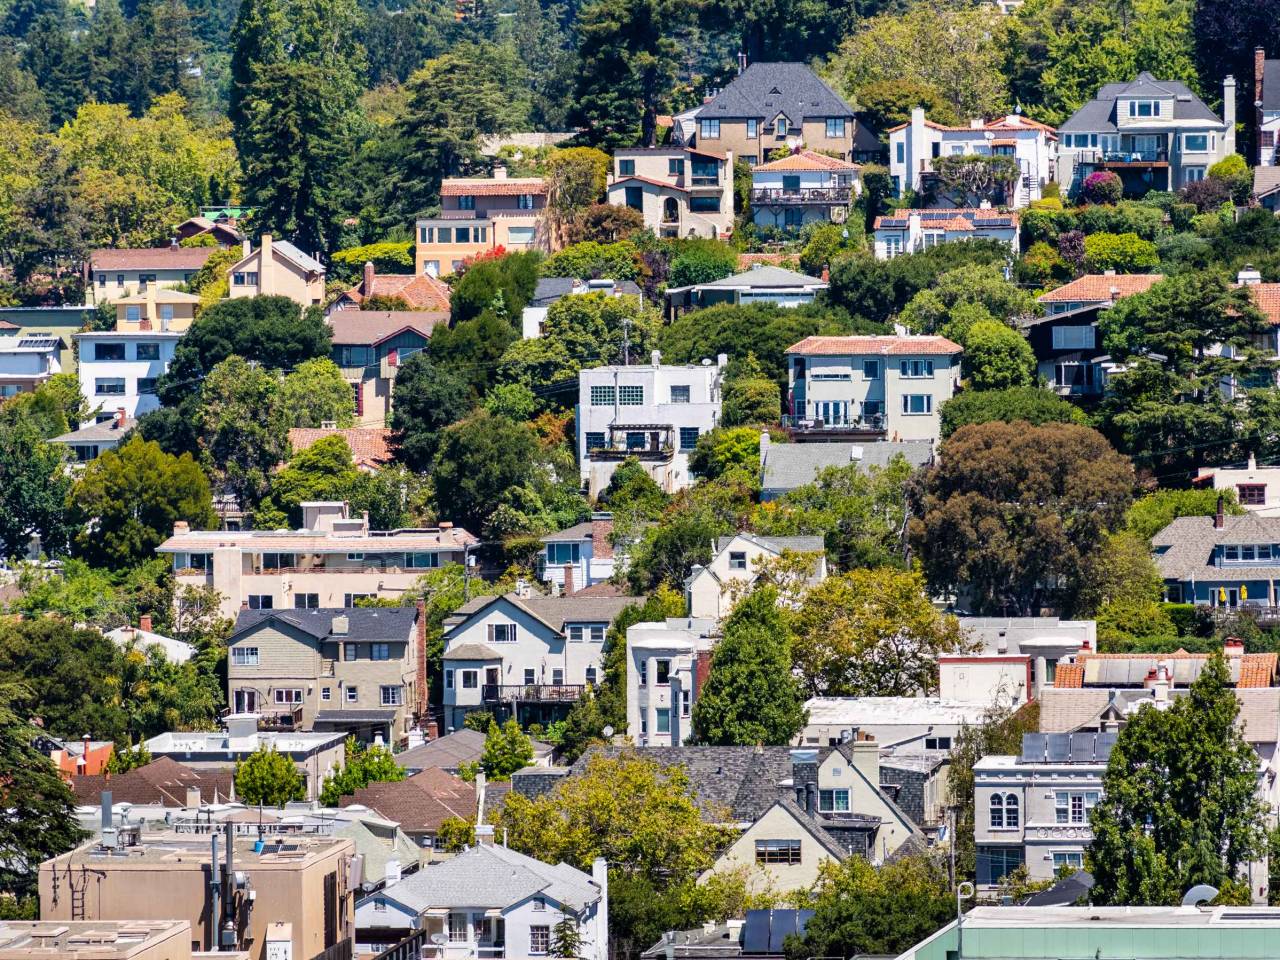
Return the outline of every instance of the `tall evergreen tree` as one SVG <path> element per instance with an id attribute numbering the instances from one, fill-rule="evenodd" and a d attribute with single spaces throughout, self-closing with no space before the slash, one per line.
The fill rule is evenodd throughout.
<path id="1" fill-rule="evenodd" d="M 145 110 L 156 96 L 175 91 L 189 98 L 194 90 L 198 67 L 199 46 L 193 32 L 192 15 L 184 0 L 144 0 L 134 21 L 134 60 L 138 50 L 145 50 L 146 54 L 137 72 L 134 99 L 135 111 Z"/>
<path id="2" fill-rule="evenodd" d="M 129 25 L 124 16 L 118 0 L 98 0 L 94 8 L 90 29 L 82 41 L 86 65 L 86 95 L 100 103 L 127 103 L 136 81 L 139 48 L 133 45 L 137 37 L 131 38 Z"/>

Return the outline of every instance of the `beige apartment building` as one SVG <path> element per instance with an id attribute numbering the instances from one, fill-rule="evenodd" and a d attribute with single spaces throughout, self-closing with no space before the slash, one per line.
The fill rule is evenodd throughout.
<path id="1" fill-rule="evenodd" d="M 163 288 L 172 288 L 191 280 L 217 248 L 213 247 L 184 247 L 171 245 L 157 248 L 109 249 L 91 251 L 85 267 L 86 302 L 94 305 L 111 302 L 141 292 L 151 285 L 158 285 Z"/>
<path id="2" fill-rule="evenodd" d="M 153 331 L 183 332 L 190 328 L 201 300 L 199 296 L 169 288 L 162 288 L 157 284 L 149 284 L 146 289 L 116 302 L 116 331 L 131 333 Z"/>
<path id="3" fill-rule="evenodd" d="M 173 535 L 158 547 L 156 552 L 173 557 L 177 586 L 213 586 L 222 596 L 221 615 L 235 618 L 241 609 L 309 609 L 351 607 L 362 598 L 398 599 L 428 570 L 464 561 L 465 553 L 479 541 L 467 531 L 444 522 L 435 528 L 371 532 L 367 516 L 353 517 L 344 502 L 309 502 L 303 504 L 303 529 L 291 531 L 193 531 L 185 521 L 175 522 Z"/>
<path id="4" fill-rule="evenodd" d="M 419 219 L 416 224 L 415 272 L 434 277 L 456 272 L 467 258 L 496 251 L 515 252 L 547 248 L 548 240 L 542 223 L 547 197 L 546 183 L 540 178 L 510 178 L 504 167 L 496 167 L 492 178 L 470 178 L 444 179 L 440 190 L 442 211 L 439 217 Z"/>
<path id="5" fill-rule="evenodd" d="M 0 921 L 0 960 L 48 960 L 55 957 L 77 960 L 190 960 L 199 954 L 193 952 L 190 923 L 186 921 L 127 921 L 83 921 L 62 923 L 51 921 Z M 226 960 L 242 960 L 247 954 L 233 952 L 218 954 Z"/>
<path id="6" fill-rule="evenodd" d="M 262 234 L 259 249 L 253 250 L 248 240 L 243 241 L 242 258 L 228 269 L 230 299 L 262 295 L 284 295 L 305 307 L 322 304 L 325 297 L 325 268 L 320 262 L 285 240 L 274 240 L 270 234 Z"/>
<path id="7" fill-rule="evenodd" d="M 734 218 L 733 191 L 733 155 L 690 148 L 621 148 L 614 153 L 614 168 L 608 184 L 607 199 L 610 204 L 630 207 L 642 212 L 646 227 L 656 235 L 666 237 L 726 237 L 732 233 Z"/>
<path id="8" fill-rule="evenodd" d="M 107 830 L 106 842 L 95 840 L 41 864 L 39 874 L 40 914 L 44 921 L 180 921 L 189 926 L 188 945 L 211 951 L 220 945 L 246 952 L 252 960 L 284 955 L 267 949 L 268 939 L 287 939 L 293 959 L 304 960 L 339 955 L 353 931 L 354 891 L 362 881 L 352 839 L 311 835 L 273 838 L 260 846 L 252 836 L 236 836 L 229 852 L 226 833 L 146 832 L 137 825 Z M 221 882 L 216 889 L 211 883 L 211 867 L 214 862 Z"/>

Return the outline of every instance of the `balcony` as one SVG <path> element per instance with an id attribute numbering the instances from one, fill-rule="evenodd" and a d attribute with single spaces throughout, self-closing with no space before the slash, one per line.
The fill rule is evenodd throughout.
<path id="1" fill-rule="evenodd" d="M 791 435 L 793 440 L 848 439 L 881 439 L 887 432 L 886 414 L 871 414 L 840 421 L 825 421 L 821 419 L 787 416 L 782 417 L 782 425 Z"/>
<path id="2" fill-rule="evenodd" d="M 818 205 L 849 204 L 853 198 L 853 187 L 843 186 L 812 188 L 802 188 L 791 190 L 783 188 L 753 188 L 751 192 L 751 205 L 800 205 L 807 204 Z"/>
<path id="3" fill-rule="evenodd" d="M 720 182 L 719 177 L 715 175 L 707 176 L 695 176 L 689 177 L 689 184 L 691 188 L 720 187 Z"/>
<path id="4" fill-rule="evenodd" d="M 1168 166 L 1169 154 L 1167 150 L 1134 149 L 1111 151 L 1087 150 L 1078 152 L 1078 163 L 1109 168 L 1114 167 L 1122 168 L 1140 166 Z"/>
<path id="5" fill-rule="evenodd" d="M 504 702 L 549 703 L 575 702 L 580 699 L 585 689 L 585 685 L 577 684 L 544 684 L 510 685 L 484 684 L 482 688 L 482 700 L 489 703 Z"/>

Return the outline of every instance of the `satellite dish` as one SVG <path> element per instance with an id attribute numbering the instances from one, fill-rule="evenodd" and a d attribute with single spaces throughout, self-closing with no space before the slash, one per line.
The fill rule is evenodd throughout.
<path id="1" fill-rule="evenodd" d="M 445 945 L 448 941 L 448 936 L 443 933 L 433 933 L 430 937 L 431 942 L 436 945 Z"/>

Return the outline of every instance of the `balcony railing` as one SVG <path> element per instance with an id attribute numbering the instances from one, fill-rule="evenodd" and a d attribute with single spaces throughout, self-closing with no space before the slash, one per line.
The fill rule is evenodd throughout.
<path id="1" fill-rule="evenodd" d="M 753 188 L 751 194 L 751 204 L 848 204 L 853 198 L 852 186 L 835 186 L 837 187 L 803 188 L 791 190 L 783 188 Z"/>
<path id="2" fill-rule="evenodd" d="M 509 685 L 485 684 L 482 688 L 482 699 L 486 702 L 505 702 L 509 701 L 530 702 L 574 702 L 580 699 L 585 689 L 585 685 L 575 684 L 543 684 Z"/>
<path id="3" fill-rule="evenodd" d="M 587 455 L 589 459 L 600 461 L 619 461 L 634 457 L 642 461 L 649 460 L 665 461 L 670 460 L 674 453 L 674 447 L 667 445 L 655 448 L 647 446 L 642 448 L 599 447 L 588 448 Z"/>
<path id="4" fill-rule="evenodd" d="M 787 416 L 782 417 L 782 426 L 796 432 L 837 432 L 841 431 L 856 432 L 884 432 L 886 428 L 886 418 L 884 414 L 873 414 L 860 417 L 851 417 L 845 420 L 835 421 L 828 421 L 818 418 Z"/>
<path id="5" fill-rule="evenodd" d="M 1169 159 L 1169 154 L 1167 150 L 1119 150 L 1111 151 L 1089 150 L 1078 153 L 1078 159 L 1080 163 L 1088 164 L 1109 165 L 1159 163 L 1167 163 Z"/>

